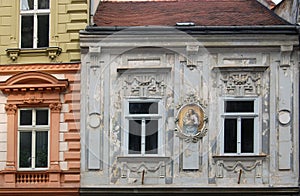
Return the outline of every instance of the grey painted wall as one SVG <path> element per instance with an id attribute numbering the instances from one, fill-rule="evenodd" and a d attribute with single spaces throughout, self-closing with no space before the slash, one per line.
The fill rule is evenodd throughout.
<path id="1" fill-rule="evenodd" d="M 298 145 L 298 80 L 298 40 L 297 35 L 276 34 L 272 35 L 256 34 L 201 35 L 194 37 L 174 29 L 153 30 L 149 28 L 146 32 L 139 29 L 125 30 L 106 37 L 100 34 L 86 32 L 81 34 L 82 61 L 81 84 L 81 140 L 82 144 L 81 159 L 81 187 L 88 187 L 173 186 L 194 187 L 298 187 L 299 150 Z M 159 154 L 151 156 L 130 156 L 125 153 L 128 143 L 126 139 L 126 104 L 131 100 L 159 100 L 160 112 Z M 256 107 L 255 142 L 255 152 L 248 154 L 223 154 L 224 99 L 255 100 Z M 204 125 L 196 135 L 189 136 L 178 129 L 178 116 L 185 106 L 194 106 L 202 109 Z"/>

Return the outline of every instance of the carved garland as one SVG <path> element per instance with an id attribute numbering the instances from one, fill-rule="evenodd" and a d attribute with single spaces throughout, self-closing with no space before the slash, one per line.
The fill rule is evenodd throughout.
<path id="1" fill-rule="evenodd" d="M 122 172 L 121 176 L 122 178 L 126 178 L 127 176 L 127 169 L 132 172 L 140 173 L 145 169 L 147 173 L 148 171 L 153 173 L 159 170 L 160 170 L 160 178 L 164 178 L 165 176 L 165 163 L 162 161 L 160 161 L 156 166 L 150 167 L 144 162 L 141 163 L 137 166 L 139 167 L 132 167 L 130 166 L 126 163 L 122 163 Z"/>
<path id="2" fill-rule="evenodd" d="M 225 165 L 223 161 L 217 161 L 217 168 L 216 177 L 221 178 L 223 178 L 223 169 L 227 170 L 228 171 L 232 171 L 236 170 L 237 167 L 241 167 L 244 171 L 248 171 L 248 172 L 253 170 L 256 169 L 256 177 L 259 178 L 261 177 L 261 174 L 262 160 L 257 160 L 251 165 L 244 165 L 244 163 L 240 161 L 235 162 L 234 164 L 230 166 L 231 165 Z"/>

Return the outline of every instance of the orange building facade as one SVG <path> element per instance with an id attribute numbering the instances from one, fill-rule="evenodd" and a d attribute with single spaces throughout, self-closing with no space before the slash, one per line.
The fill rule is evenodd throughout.
<path id="1" fill-rule="evenodd" d="M 80 148 L 79 121 L 80 93 L 78 71 L 81 65 L 77 63 L 70 63 L 69 64 L 51 65 L 47 64 L 15 65 L 0 66 L 2 78 L 7 77 L 7 80 L 1 81 L 0 88 L 2 92 L 1 97 L 1 106 L 4 113 L 1 118 L 7 121 L 2 122 L 2 135 L 6 135 L 6 145 L 2 151 L 6 149 L 6 157 L 6 161 L 1 165 L 4 167 L 0 174 L 0 194 L 16 194 L 25 195 L 26 192 L 31 195 L 35 193 L 39 194 L 43 193 L 48 194 L 77 195 L 80 179 Z M 39 152 L 40 149 L 44 149 L 44 154 Z"/>
<path id="2" fill-rule="evenodd" d="M 80 176 L 80 65 L 79 31 L 87 26 L 89 18 L 89 1 L 83 0 L 6 0 L 1 2 L 0 11 L 0 30 L 1 39 L 0 44 L 0 195 L 79 195 Z"/>

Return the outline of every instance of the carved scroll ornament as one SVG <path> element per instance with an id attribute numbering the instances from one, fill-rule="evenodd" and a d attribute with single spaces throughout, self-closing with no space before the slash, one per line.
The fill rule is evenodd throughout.
<path id="1" fill-rule="evenodd" d="M 248 94 L 255 94 L 259 95 L 260 93 L 261 77 L 261 73 L 243 72 L 235 72 L 233 73 L 226 73 L 222 74 L 220 79 L 223 83 L 223 89 L 225 94 L 234 95 L 240 95 L 240 96 Z"/>
<path id="2" fill-rule="evenodd" d="M 156 76 L 136 76 L 131 80 L 125 80 L 126 85 L 124 87 L 126 94 L 125 92 L 126 95 L 135 96 L 139 96 L 143 97 L 150 96 L 163 96 L 165 93 L 165 88 L 166 86 L 162 80 L 160 81 L 156 80 L 158 79 L 154 77 Z"/>

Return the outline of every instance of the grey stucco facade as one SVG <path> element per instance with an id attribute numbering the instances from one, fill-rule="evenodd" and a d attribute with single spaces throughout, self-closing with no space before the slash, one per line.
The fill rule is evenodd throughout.
<path id="1" fill-rule="evenodd" d="M 174 28 L 162 27 L 120 28 L 114 27 L 89 27 L 80 34 L 82 56 L 81 83 L 81 193 L 84 195 L 108 192 L 128 191 L 144 193 L 153 191 L 175 193 L 182 191 L 194 193 L 218 193 L 222 191 L 229 193 L 260 193 L 266 191 L 276 193 L 298 194 L 299 164 L 299 48 L 298 32 L 296 26 L 288 26 L 271 27 L 260 26 L 244 27 L 205 27 L 187 26 Z M 198 122 L 194 133 L 188 132 L 185 126 L 184 117 L 188 110 L 193 110 Z M 134 106 L 147 107 L 150 103 L 155 108 L 153 113 L 135 113 Z M 154 136 L 147 135 L 150 125 L 153 120 Z M 131 132 L 135 126 L 140 132 L 136 138 Z M 137 139 L 138 146 L 130 144 Z M 232 110 L 227 109 L 234 105 Z"/>
<path id="2" fill-rule="evenodd" d="M 275 5 L 274 11 L 275 13 L 284 19 L 293 24 L 299 24 L 300 19 L 299 16 L 299 5 L 300 1 L 298 0 L 282 0 L 276 7 Z"/>

